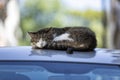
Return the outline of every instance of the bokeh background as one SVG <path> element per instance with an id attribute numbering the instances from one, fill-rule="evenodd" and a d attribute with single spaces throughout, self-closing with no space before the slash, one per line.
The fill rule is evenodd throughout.
<path id="1" fill-rule="evenodd" d="M 7 46 L 25 46 L 30 45 L 30 38 L 27 33 L 29 31 L 36 31 L 42 28 L 50 27 L 54 27 L 77 26 L 81 26 L 88 27 L 93 30 L 96 34 L 98 43 L 98 46 L 96 47 L 103 48 L 111 48 L 120 49 L 120 4 L 120 0 L 0 0 L 0 47 Z"/>

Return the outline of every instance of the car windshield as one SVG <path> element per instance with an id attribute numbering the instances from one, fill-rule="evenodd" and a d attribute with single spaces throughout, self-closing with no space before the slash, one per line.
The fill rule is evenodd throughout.
<path id="1" fill-rule="evenodd" d="M 109 65 L 92 64 L 82 63 L 70 63 L 54 62 L 0 62 L 0 80 L 120 80 L 120 70 L 119 66 Z"/>

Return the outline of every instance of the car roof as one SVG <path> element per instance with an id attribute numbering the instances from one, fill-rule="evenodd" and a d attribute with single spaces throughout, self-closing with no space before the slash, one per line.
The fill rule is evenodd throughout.
<path id="1" fill-rule="evenodd" d="M 47 61 L 62 62 L 67 62 L 82 63 L 92 63 L 101 64 L 105 64 L 120 65 L 120 50 L 105 49 L 103 48 L 97 48 L 93 51 L 89 52 L 84 52 L 76 51 L 75 50 L 73 54 L 67 54 L 66 51 L 60 50 L 56 50 L 40 49 L 32 49 L 31 46 L 19 46 L 17 47 L 4 47 L 0 48 L 0 61 Z"/>

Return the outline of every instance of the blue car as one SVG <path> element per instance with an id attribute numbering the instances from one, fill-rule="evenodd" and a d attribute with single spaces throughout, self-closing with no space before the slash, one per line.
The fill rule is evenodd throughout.
<path id="1" fill-rule="evenodd" d="M 72 54 L 67 54 L 66 51 L 55 50 L 37 49 L 33 49 L 29 46 L 24 46 L 20 47 L 6 47 L 0 48 L 0 80 L 120 80 L 120 50 L 116 50 L 104 49 L 97 48 L 93 51 L 89 52 L 84 52 L 76 51 Z"/>

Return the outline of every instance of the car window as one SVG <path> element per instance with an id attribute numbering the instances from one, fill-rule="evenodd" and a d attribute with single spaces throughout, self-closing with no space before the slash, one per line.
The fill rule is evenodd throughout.
<path id="1" fill-rule="evenodd" d="M 54 62 L 0 62 L 0 80 L 81 80 L 79 79 L 84 80 L 99 80 L 97 79 L 102 80 L 120 80 L 120 70 L 119 66 L 107 65 L 95 64 L 79 63 L 70 63 Z"/>

